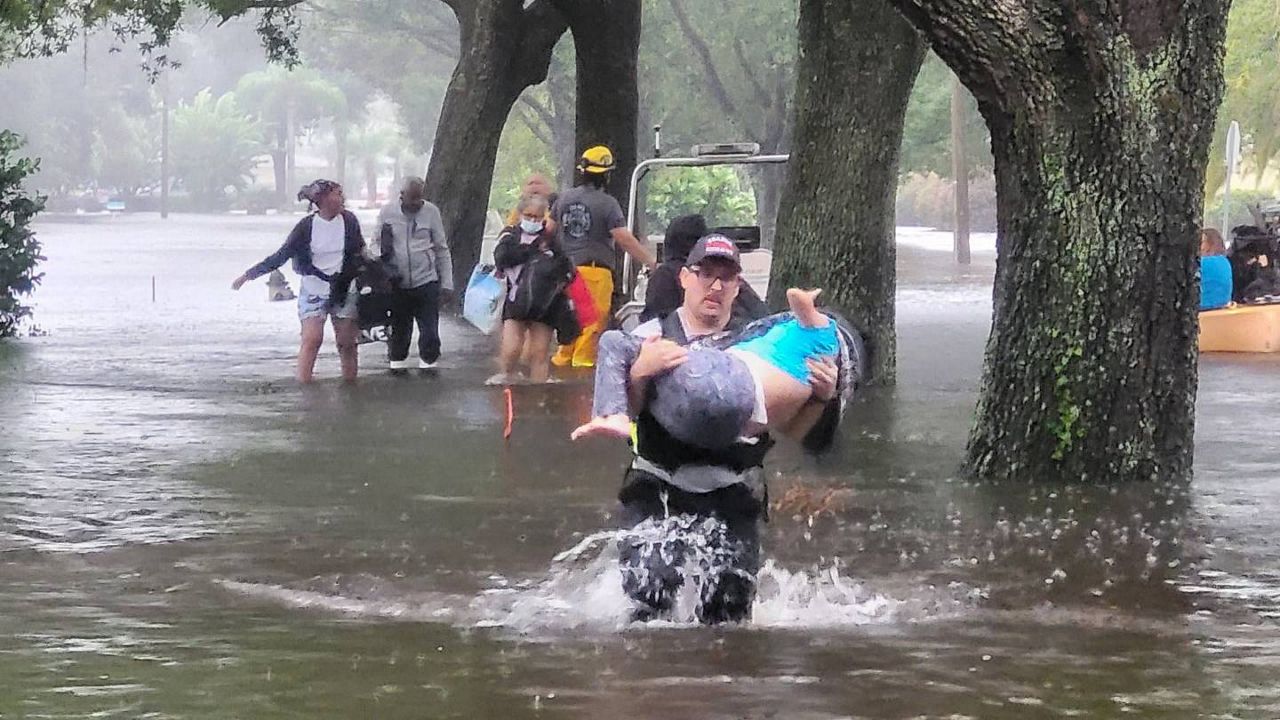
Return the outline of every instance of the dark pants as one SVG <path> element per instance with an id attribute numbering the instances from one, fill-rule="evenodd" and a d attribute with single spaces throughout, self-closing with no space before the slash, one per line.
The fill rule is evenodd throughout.
<path id="1" fill-rule="evenodd" d="M 625 533 L 619 543 L 619 559 L 624 590 L 636 605 L 634 616 L 638 621 L 661 618 L 672 610 L 677 595 L 686 580 L 684 571 L 691 549 L 687 538 L 675 534 L 666 542 L 654 543 L 650 534 L 634 532 L 647 521 L 672 516 L 687 516 L 693 521 L 681 524 L 681 530 L 701 531 L 706 517 L 720 520 L 712 535 L 698 538 L 699 552 L 706 553 L 708 546 L 718 559 L 705 581 L 695 613 L 700 622 L 711 624 L 749 619 L 756 588 L 756 577 L 760 563 L 759 533 L 767 499 L 757 496 L 743 483 L 707 493 L 690 493 L 675 487 L 646 472 L 632 469 L 627 472 L 619 498 L 621 503 L 620 522 L 633 533 Z"/>
<path id="2" fill-rule="evenodd" d="M 390 318 L 390 337 L 388 341 L 388 356 L 391 361 L 407 360 L 414 321 L 416 320 L 419 336 L 418 346 L 420 359 L 427 362 L 436 362 L 440 355 L 440 342 L 438 324 L 439 316 L 440 282 L 431 282 L 420 287 L 394 290 L 392 294 Z"/>

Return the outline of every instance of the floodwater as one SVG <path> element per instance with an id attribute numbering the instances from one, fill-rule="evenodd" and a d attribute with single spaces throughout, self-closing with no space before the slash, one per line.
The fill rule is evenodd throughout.
<path id="1" fill-rule="evenodd" d="M 900 245 L 900 383 L 857 402 L 836 453 L 816 460 L 782 447 L 770 465 L 774 504 L 755 620 L 740 627 L 704 628 L 681 622 L 627 627 L 608 533 L 626 450 L 605 442 L 571 446 L 566 434 L 589 410 L 588 378 L 577 373 L 558 386 L 515 388 L 513 437 L 504 442 L 502 391 L 480 384 L 489 371 L 490 342 L 452 320 L 443 322 L 446 353 L 438 373 L 391 375 L 382 369 L 381 345 L 364 346 L 359 386 L 341 387 L 331 344 L 321 354 L 318 385 L 301 390 L 291 379 L 297 326 L 292 303 L 268 303 L 262 282 L 230 292 L 233 277 L 278 245 L 292 218 L 120 217 L 88 224 L 42 224 L 47 277 L 36 298 L 40 335 L 0 346 L 0 718 L 841 718 L 1280 717 L 1280 484 L 1272 424 L 1280 364 L 1269 357 L 1203 359 L 1195 482 L 1111 488 L 971 485 L 955 475 L 973 409 L 990 309 L 991 238 L 980 238 L 972 270 L 952 266 L 941 235 L 904 229 Z"/>

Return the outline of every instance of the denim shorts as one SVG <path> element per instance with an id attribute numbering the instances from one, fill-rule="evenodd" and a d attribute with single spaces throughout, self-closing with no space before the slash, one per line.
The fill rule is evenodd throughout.
<path id="1" fill-rule="evenodd" d="M 300 292 L 298 298 L 298 315 L 300 320 L 305 320 L 311 318 L 324 318 L 327 314 L 335 319 L 354 319 L 358 317 L 357 306 L 358 294 L 353 290 L 347 294 L 346 302 L 342 306 L 331 307 L 329 296 L 310 294 L 304 291 Z"/>

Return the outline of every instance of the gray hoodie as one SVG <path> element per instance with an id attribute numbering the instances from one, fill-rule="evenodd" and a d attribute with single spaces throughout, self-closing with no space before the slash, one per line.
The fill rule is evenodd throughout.
<path id="1" fill-rule="evenodd" d="M 376 229 L 372 236 L 382 242 L 385 227 L 390 227 L 390 244 L 384 243 L 379 251 L 393 275 L 400 277 L 400 286 L 404 288 L 416 288 L 438 280 L 442 290 L 453 290 L 453 281 L 451 257 L 439 209 L 428 201 L 415 215 L 407 215 L 397 200 L 384 206 L 379 212 Z"/>

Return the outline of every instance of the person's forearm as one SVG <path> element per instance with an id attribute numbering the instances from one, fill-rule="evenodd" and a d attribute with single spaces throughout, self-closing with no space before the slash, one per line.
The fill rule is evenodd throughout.
<path id="1" fill-rule="evenodd" d="M 443 290 L 453 291 L 453 272 L 450 252 L 447 247 L 442 250 L 437 252 L 436 261 L 436 269 L 439 281 Z"/>
<path id="2" fill-rule="evenodd" d="M 807 402 L 785 427 L 781 429 L 782 433 L 797 442 L 801 442 L 822 418 L 828 403 L 812 400 Z"/>
<path id="3" fill-rule="evenodd" d="M 636 417 L 643 407 L 645 398 L 647 393 L 649 378 L 637 378 L 631 373 L 628 378 L 627 390 L 628 402 L 632 417 Z"/>
<path id="4" fill-rule="evenodd" d="M 625 251 L 638 261 L 647 266 L 653 266 L 656 262 L 656 258 L 629 230 L 623 233 L 619 233 L 615 240 Z"/>

